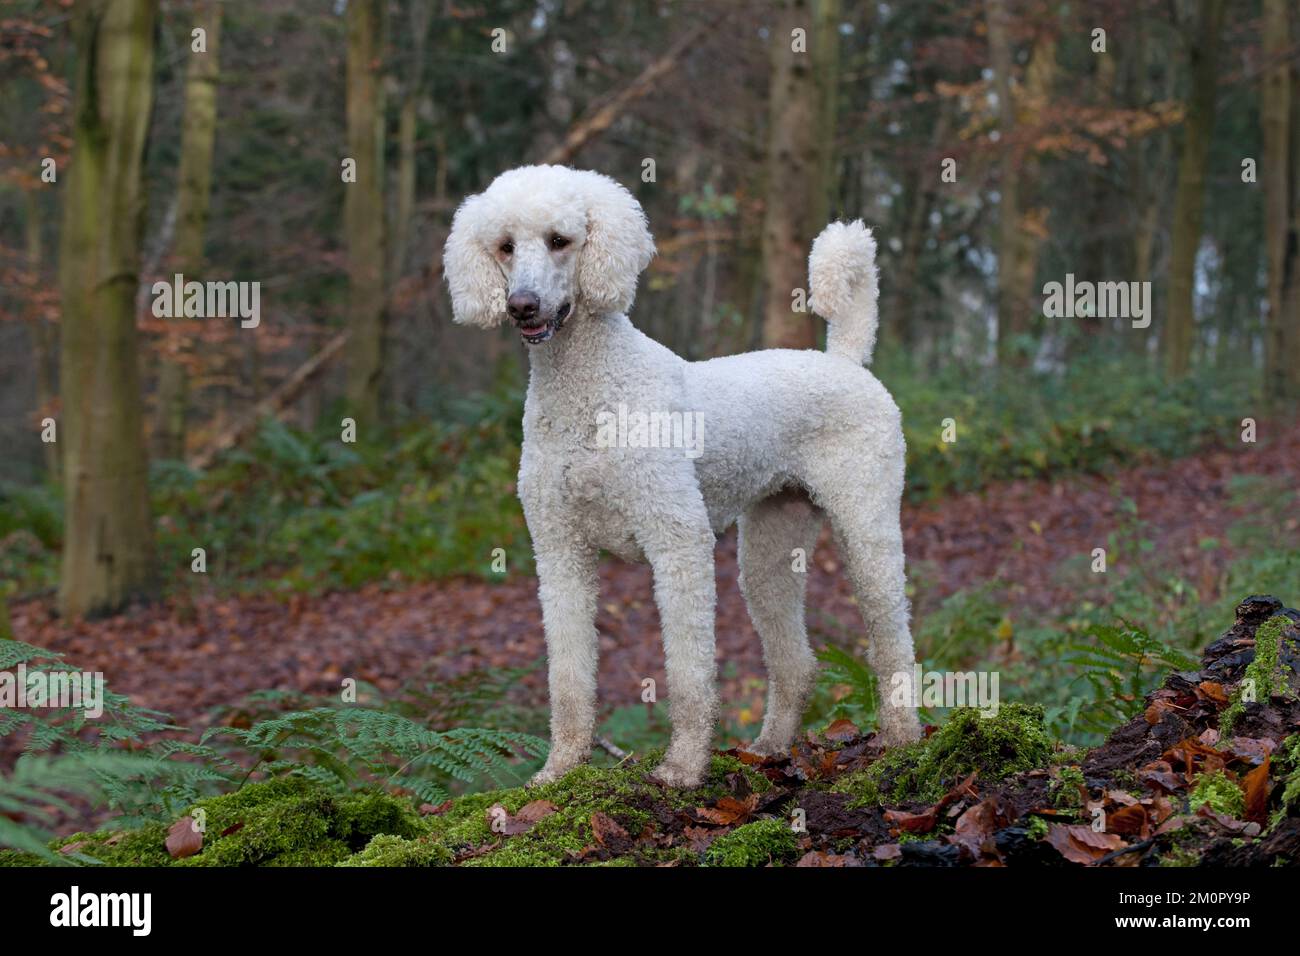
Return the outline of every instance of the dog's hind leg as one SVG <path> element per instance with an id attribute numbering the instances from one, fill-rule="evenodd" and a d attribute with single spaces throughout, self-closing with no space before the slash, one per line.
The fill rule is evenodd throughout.
<path id="1" fill-rule="evenodd" d="M 548 677 L 551 712 L 551 733 L 550 750 L 545 765 L 530 781 L 533 786 L 554 781 L 589 758 L 593 739 L 596 709 L 598 651 L 595 619 L 598 589 L 597 554 L 594 550 L 538 544 L 536 553 L 540 595 L 547 648 Z"/>
<path id="2" fill-rule="evenodd" d="M 761 639 L 768 678 L 767 705 L 759 738 L 747 748 L 756 754 L 771 755 L 787 753 L 799 729 L 816 670 L 816 661 L 808 641 L 805 621 L 806 565 L 810 561 L 824 516 L 802 493 L 788 492 L 765 499 L 748 508 L 739 521 L 740 587 L 754 625 Z"/>
<path id="3" fill-rule="evenodd" d="M 816 475 L 809 481 L 815 501 L 826 510 L 835 532 L 838 550 L 854 589 L 867 632 L 867 660 L 877 679 L 879 735 L 883 743 L 890 746 L 919 740 L 921 729 L 914 705 L 891 702 L 891 692 L 900 678 L 910 681 L 916 661 L 909 626 L 909 605 L 905 589 L 904 553 L 899 511 L 903 479 L 901 440 L 893 459 L 882 460 L 879 447 L 825 457 L 814 468 Z M 863 466 L 875 458 L 875 467 Z"/>
<path id="4" fill-rule="evenodd" d="M 716 595 L 714 557 L 715 540 L 701 496 L 695 491 L 695 501 L 678 501 L 672 511 L 661 513 L 638 534 L 638 541 L 653 569 L 655 594 L 663 635 L 672 734 L 669 748 L 653 776 L 663 783 L 675 787 L 694 787 L 700 785 L 707 770 L 718 712 L 714 631 Z"/>

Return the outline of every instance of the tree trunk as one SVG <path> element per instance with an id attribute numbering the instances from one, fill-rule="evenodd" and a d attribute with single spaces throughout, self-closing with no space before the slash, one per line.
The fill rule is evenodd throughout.
<path id="1" fill-rule="evenodd" d="M 1192 83 L 1179 168 L 1173 220 L 1168 309 L 1163 341 L 1166 371 L 1172 379 L 1186 376 L 1190 366 L 1194 329 L 1194 271 L 1197 252 L 1201 239 L 1206 173 L 1216 107 L 1217 51 L 1223 20 L 1224 0 L 1200 0 L 1190 54 Z"/>
<path id="2" fill-rule="evenodd" d="M 835 208 L 838 190 L 836 138 L 838 108 L 840 0 L 814 0 L 816 22 L 812 50 L 818 107 L 815 143 L 817 154 L 813 201 L 809 223 L 810 234 L 814 235 L 827 224 Z"/>
<path id="3" fill-rule="evenodd" d="M 87 0 L 74 12 L 75 66 L 73 149 L 65 199 L 61 259 L 63 323 L 62 378 L 65 452 L 65 530 L 59 604 L 65 617 L 112 612 L 135 598 L 151 595 L 156 587 L 154 544 L 148 489 L 148 463 L 143 430 L 135 312 L 144 205 L 140 175 L 152 103 L 156 0 Z"/>
<path id="4" fill-rule="evenodd" d="M 1274 402 L 1284 401 L 1292 392 L 1295 349 L 1300 343 L 1296 336 L 1296 227 L 1297 203 L 1293 147 L 1298 138 L 1290 127 L 1297 113 L 1291 100 L 1293 78 L 1288 56 L 1290 48 L 1287 0 L 1264 0 L 1263 33 L 1264 58 L 1269 67 L 1263 77 L 1260 108 L 1263 137 L 1263 155 L 1260 164 L 1264 190 L 1268 314 L 1265 329 L 1265 397 Z"/>
<path id="5" fill-rule="evenodd" d="M 1000 180 L 997 299 L 997 337 L 999 362 L 1022 365 L 1028 356 L 1021 344 L 1031 329 L 1033 287 L 1040 245 L 1047 221 L 1042 211 L 1030 205 L 1037 180 L 1037 165 L 1030 145 L 1016 142 L 1017 129 L 1033 125 L 1053 83 L 1056 71 L 1056 38 L 1047 33 L 1036 41 L 1026 71 L 1024 96 L 1017 95 L 1012 82 L 1014 69 L 1006 0 L 987 0 L 987 22 L 992 72 L 999 105 L 999 125 L 1002 162 Z"/>
<path id="6" fill-rule="evenodd" d="M 346 388 L 349 412 L 363 430 L 378 423 L 385 323 L 385 225 L 383 187 L 384 153 L 384 96 L 381 64 L 383 41 L 383 5 L 381 0 L 350 0 L 347 9 L 347 128 L 349 155 L 356 163 L 356 182 L 344 182 L 345 198 L 344 218 L 348 253 L 350 346 Z"/>
<path id="7" fill-rule="evenodd" d="M 1295 360 L 1300 353 L 1300 65 L 1293 61 L 1290 73 L 1290 187 L 1289 202 L 1290 222 L 1282 274 L 1282 356 L 1291 360 L 1284 361 L 1287 377 L 1285 388 L 1287 397 L 1293 400 L 1300 397 L 1300 361 Z M 1290 35 L 1300 38 L 1300 21 L 1293 25 Z"/>
<path id="8" fill-rule="evenodd" d="M 765 296 L 762 342 L 765 347 L 803 349 L 816 347 L 816 329 L 811 311 L 794 312 L 792 299 L 795 289 L 806 289 L 806 259 L 812 238 L 811 217 L 814 201 L 818 153 L 817 139 L 819 110 L 812 49 L 807 48 L 813 25 L 809 0 L 781 0 L 772 7 L 770 102 L 762 249 Z M 805 42 L 803 53 L 792 49 L 792 30 L 803 29 Z"/>
<path id="9" fill-rule="evenodd" d="M 57 392 L 52 371 L 52 364 L 56 350 L 54 329 L 40 309 L 34 309 L 30 316 L 30 330 L 33 343 L 38 406 L 43 416 L 52 412 Z M 43 286 L 42 276 L 43 258 L 39 196 L 35 188 L 25 191 L 25 241 L 27 263 L 35 289 Z M 43 444 L 47 479 L 61 482 L 59 447 L 56 441 Z"/>
<path id="10" fill-rule="evenodd" d="M 216 128 L 221 18 L 221 4 L 215 0 L 202 0 L 194 6 L 194 26 L 206 30 L 206 52 L 188 51 L 185 87 L 185 101 L 178 180 L 175 264 L 187 280 L 203 281 L 204 247 L 210 202 L 212 162 Z M 189 394 L 189 378 L 185 361 L 188 350 L 183 343 L 167 337 L 160 367 L 154 426 L 154 452 L 161 457 L 178 460 L 184 458 L 186 417 Z"/>

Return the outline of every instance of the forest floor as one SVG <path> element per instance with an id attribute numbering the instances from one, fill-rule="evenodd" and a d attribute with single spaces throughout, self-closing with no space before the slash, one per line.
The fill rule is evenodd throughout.
<path id="1" fill-rule="evenodd" d="M 48 598 L 17 602 L 10 608 L 15 638 L 59 652 L 80 669 L 103 672 L 110 687 L 139 705 L 161 709 L 192 729 L 206 727 L 220 711 L 252 692 L 269 688 L 336 694 L 343 678 L 353 677 L 390 692 L 418 677 L 448 679 L 477 669 L 522 667 L 544 660 L 545 650 L 535 577 L 509 574 L 500 582 L 458 579 L 286 598 L 185 594 L 108 619 L 63 625 Z M 1300 427 L 1299 422 L 1270 441 L 1209 450 L 1182 459 L 1146 464 L 1109 475 L 1074 475 L 1054 481 L 1011 481 L 921 506 L 905 505 L 902 520 L 916 615 L 922 617 L 955 591 L 995 579 L 1005 584 L 1013 614 L 1027 620 L 1079 602 L 1081 577 L 1061 570 L 1089 558 L 1136 511 L 1156 554 L 1210 598 L 1233 549 L 1200 547 L 1205 538 L 1222 539 L 1245 509 L 1229 495 L 1233 477 L 1253 474 L 1300 488 Z M 601 567 L 599 686 L 605 708 L 637 703 L 646 676 L 664 686 L 662 652 L 649 568 L 608 560 Z M 760 643 L 750 624 L 737 583 L 735 531 L 717 547 L 718 647 L 724 706 L 733 712 L 761 710 L 763 669 Z M 855 600 L 826 531 L 810 564 L 808 607 L 814 638 L 858 625 Z M 521 679 L 519 691 L 530 705 L 545 705 L 544 667 L 535 667 Z M 1105 604 L 1109 575 L 1083 575 L 1089 598 Z"/>

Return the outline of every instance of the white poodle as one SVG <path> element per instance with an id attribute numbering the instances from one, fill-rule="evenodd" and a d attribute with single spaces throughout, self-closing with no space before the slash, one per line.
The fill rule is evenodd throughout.
<path id="1" fill-rule="evenodd" d="M 861 222 L 830 224 L 817 239 L 810 255 L 811 306 L 830 323 L 827 352 L 776 349 L 689 363 L 637 330 L 627 317 L 639 276 L 656 251 L 641 206 L 624 187 L 604 175 L 554 165 L 509 170 L 458 208 L 443 256 L 456 322 L 490 328 L 509 319 L 529 346 L 531 370 L 523 421 L 524 439 L 518 489 L 535 549 L 547 646 L 551 713 L 551 753 L 533 783 L 553 781 L 590 756 L 596 712 L 598 555 L 602 549 L 652 566 L 665 650 L 672 737 L 655 777 L 669 786 L 696 787 L 707 769 L 716 721 L 714 544 L 718 535 L 738 520 L 741 588 L 762 643 L 770 684 L 762 732 L 749 749 L 761 754 L 785 752 L 797 734 L 816 668 L 804 622 L 805 568 L 826 516 L 830 519 L 868 630 L 868 658 L 881 687 L 880 734 L 886 745 L 916 740 L 921 730 L 913 708 L 889 702 L 886 691 L 897 674 L 909 682 L 915 659 L 909 630 L 899 509 L 904 477 L 904 445 L 899 410 L 885 388 L 866 370 L 877 328 L 875 241 Z"/>

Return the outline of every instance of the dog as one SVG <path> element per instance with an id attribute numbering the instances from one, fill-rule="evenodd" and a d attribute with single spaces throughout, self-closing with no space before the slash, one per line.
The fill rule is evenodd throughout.
<path id="1" fill-rule="evenodd" d="M 444 271 L 457 323 L 488 328 L 510 322 L 526 345 L 530 363 L 518 490 L 534 547 L 548 656 L 551 745 L 547 761 L 530 783 L 552 782 L 591 756 L 597 704 L 597 564 L 601 550 L 652 566 L 666 659 L 671 741 L 653 776 L 670 787 L 696 787 L 706 775 L 717 717 L 714 548 L 718 535 L 738 522 L 741 590 L 762 643 L 769 684 L 762 730 L 748 749 L 761 756 L 787 752 L 798 732 L 817 667 L 803 620 L 807 577 L 800 566 L 829 518 L 868 631 L 867 658 L 882 688 L 914 667 L 899 515 L 906 455 L 900 413 L 888 391 L 867 369 L 878 325 L 875 241 L 861 221 L 829 224 L 813 243 L 810 258 L 810 305 L 829 325 L 826 351 L 772 349 L 690 363 L 636 329 L 628 317 L 640 275 L 656 252 L 645 214 L 628 189 L 600 173 L 542 165 L 510 169 L 458 207 L 444 250 Z M 912 706 L 882 700 L 878 737 L 887 746 L 918 740 L 921 726 Z M 611 416 L 672 426 L 616 430 L 623 440 L 611 440 Z M 697 443 L 674 448 L 677 422 L 695 422 Z"/>

